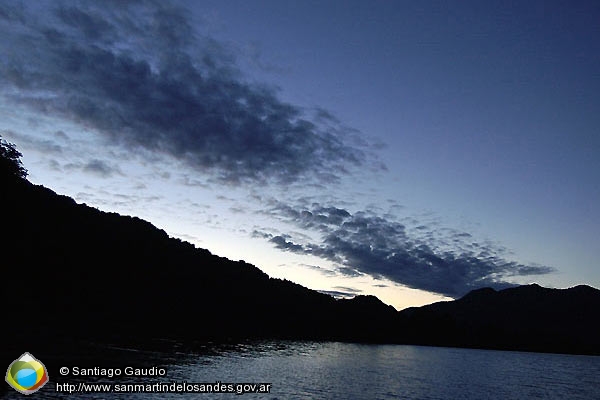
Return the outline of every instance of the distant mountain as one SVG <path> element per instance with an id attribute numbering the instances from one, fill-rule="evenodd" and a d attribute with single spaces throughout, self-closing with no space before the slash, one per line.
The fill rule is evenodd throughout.
<path id="1" fill-rule="evenodd" d="M 233 341 L 249 339 L 300 339 L 398 343 L 595 354 L 600 354 L 600 290 L 585 286 L 562 290 L 547 289 L 534 285 L 501 290 L 479 289 L 453 302 L 444 302 L 398 312 L 372 296 L 358 296 L 349 300 L 338 300 L 288 281 L 271 278 L 252 265 L 215 256 L 208 251 L 168 236 L 165 232 L 138 218 L 103 212 L 17 177 L 0 174 L 0 209 L 2 213 L 2 277 L 6 326 L 12 321 L 10 347 L 32 351 L 41 347 L 83 339 L 95 341 L 119 341 L 137 345 L 155 337 L 185 341 Z"/>
<path id="2" fill-rule="evenodd" d="M 592 354 L 600 354 L 600 290 L 583 285 L 567 289 L 550 289 L 533 284 L 496 291 L 490 288 L 475 290 L 455 301 L 437 303 L 418 308 L 409 308 L 399 313 L 399 325 L 402 332 L 402 340 L 409 343 L 430 345 L 535 351 Z"/>

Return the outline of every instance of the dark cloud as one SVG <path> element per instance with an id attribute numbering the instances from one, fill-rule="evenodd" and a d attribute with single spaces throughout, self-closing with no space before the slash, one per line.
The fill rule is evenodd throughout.
<path id="1" fill-rule="evenodd" d="M 0 20 L 4 19 L 10 21 L 24 21 L 24 12 L 23 5 L 16 3 L 8 4 L 0 3 Z"/>
<path id="2" fill-rule="evenodd" d="M 232 206 L 234 207 L 229 207 L 229 211 L 234 214 L 238 214 L 243 215 L 247 213 L 248 211 L 249 210 L 245 207 L 237 206 Z"/>
<path id="3" fill-rule="evenodd" d="M 355 288 L 354 288 L 342 286 L 337 286 L 333 288 L 339 290 L 349 293 L 360 293 L 363 291 Z"/>
<path id="4" fill-rule="evenodd" d="M 310 116 L 302 108 L 280 101 L 274 89 L 246 81 L 238 71 L 235 57 L 216 40 L 195 34 L 186 11 L 162 2 L 86 2 L 28 13 L 5 4 L 0 10 L 0 26 L 2 58 L 0 62 L 0 82 L 4 88 L 0 92 L 8 100 L 54 116 L 71 120 L 102 134 L 108 141 L 133 150 L 145 149 L 153 153 L 173 156 L 199 171 L 213 173 L 219 180 L 234 183 L 245 181 L 274 181 L 287 183 L 311 176 L 322 182 L 335 181 L 351 167 L 366 165 L 366 148 L 358 141 L 356 132 L 345 127 L 322 109 Z"/>
<path id="5" fill-rule="evenodd" d="M 62 170 L 61 166 L 59 162 L 53 159 L 50 159 L 48 162 L 48 168 L 51 170 L 62 172 Z"/>
<path id="6" fill-rule="evenodd" d="M 356 269 L 351 267 L 343 266 L 336 266 L 336 271 L 345 276 L 352 277 L 358 277 L 363 275 L 365 274 Z M 325 252 L 320 254 L 322 256 L 326 255 L 331 252 Z M 335 260 L 339 257 L 334 257 Z"/>
<path id="7" fill-rule="evenodd" d="M 5 137 L 18 141 L 20 146 L 25 149 L 30 149 L 47 154 L 60 154 L 63 150 L 62 146 L 51 140 L 47 139 L 43 139 L 30 135 L 24 134 L 10 130 L 5 130 L 0 133 Z"/>
<path id="8" fill-rule="evenodd" d="M 318 290 L 318 292 L 331 296 L 337 299 L 345 299 L 352 298 L 356 296 L 356 292 L 349 292 L 337 290 Z"/>
<path id="9" fill-rule="evenodd" d="M 53 169 L 57 170 L 70 172 L 75 171 L 82 171 L 89 174 L 95 175 L 102 178 L 109 178 L 116 174 L 119 175 L 123 175 L 120 169 L 117 165 L 110 164 L 103 160 L 97 159 L 91 159 L 85 162 L 74 162 L 66 163 L 61 167 L 59 163 L 54 160 L 51 160 L 50 165 Z"/>
<path id="10" fill-rule="evenodd" d="M 359 212 L 352 214 L 346 210 L 313 203 L 310 208 L 296 207 L 273 200 L 269 213 L 273 216 L 320 234 L 322 239 L 318 242 L 294 240 L 290 235 L 271 236 L 267 233 L 261 234 L 278 248 L 296 253 L 313 255 L 339 264 L 337 271 L 342 274 L 352 276 L 367 274 L 377 278 L 386 278 L 409 287 L 433 292 L 452 297 L 458 297 L 473 289 L 486 286 L 500 289 L 512 285 L 506 280 L 511 277 L 545 274 L 555 271 L 549 267 L 537 265 L 526 265 L 506 259 L 506 249 L 488 242 L 475 242 L 470 234 L 451 229 L 431 228 L 421 225 L 417 226 L 416 234 L 401 223 L 378 216 L 370 212 Z"/>
<path id="11" fill-rule="evenodd" d="M 64 132 L 60 130 L 58 132 L 57 130 L 54 134 L 55 137 L 62 140 L 69 140 L 69 139 L 68 135 Z"/>
<path id="12" fill-rule="evenodd" d="M 84 165 L 83 169 L 85 172 L 92 173 L 98 175 L 102 177 L 109 177 L 113 175 L 113 173 L 118 172 L 118 169 L 109 165 L 105 161 L 94 159 L 89 161 Z"/>
<path id="13" fill-rule="evenodd" d="M 302 252 L 303 250 L 302 246 L 298 245 L 286 240 L 287 239 L 283 236 L 279 235 L 271 238 L 270 241 L 275 244 L 275 246 L 283 250 L 288 250 L 294 252 Z"/>
<path id="14" fill-rule="evenodd" d="M 207 182 L 205 180 L 196 178 L 188 175 L 189 174 L 183 174 L 179 182 L 186 186 L 197 187 L 208 188 L 209 186 Z"/>

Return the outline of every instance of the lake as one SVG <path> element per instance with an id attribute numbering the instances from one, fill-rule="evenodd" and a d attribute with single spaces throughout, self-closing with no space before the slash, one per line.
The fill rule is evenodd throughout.
<path id="1" fill-rule="evenodd" d="M 57 368 L 50 368 L 50 381 L 34 398 L 65 398 L 70 384 L 74 390 L 83 390 L 79 383 L 109 384 L 111 390 L 136 390 L 135 385 L 143 385 L 147 390 L 151 385 L 162 384 L 165 390 L 175 389 L 176 383 L 194 393 L 101 393 L 77 393 L 77 398 L 183 399 L 187 398 L 210 399 L 240 398 L 236 393 L 202 393 L 210 388 L 201 384 L 221 385 L 219 390 L 239 391 L 257 389 L 253 384 L 270 384 L 270 393 L 245 393 L 241 398 L 254 399 L 529 399 L 600 399 L 600 357 L 399 345 L 373 345 L 330 342 L 273 342 L 206 346 L 190 351 L 174 343 L 168 350 L 154 351 L 141 351 L 116 347 L 101 347 L 97 353 L 104 356 L 104 376 L 80 375 L 88 368 L 90 375 L 103 373 L 83 357 L 76 362 L 71 359 L 60 360 L 60 364 L 70 369 L 69 375 L 60 376 Z M 155 376 L 128 376 L 133 372 L 155 374 Z M 11 398 L 23 398 L 18 393 L 4 393 Z M 63 393 L 56 393 L 58 382 Z"/>

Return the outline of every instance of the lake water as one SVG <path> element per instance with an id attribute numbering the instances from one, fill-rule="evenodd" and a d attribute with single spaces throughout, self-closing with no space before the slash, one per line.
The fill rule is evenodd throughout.
<path id="1" fill-rule="evenodd" d="M 86 361 L 61 360 L 61 365 L 69 367 L 72 373 L 60 377 L 57 370 L 50 368 L 50 382 L 32 398 L 71 398 L 196 399 L 224 399 L 233 398 L 256 399 L 600 399 L 600 357 L 413 346 L 399 345 L 371 345 L 340 343 L 288 342 L 261 342 L 236 345 L 207 347 L 191 352 L 175 345 L 167 351 L 141 351 L 112 347 L 100 349 L 105 358 L 120 366 L 121 376 L 87 377 L 73 376 L 72 372 L 75 367 L 93 367 Z M 74 394 L 56 393 L 56 383 L 77 385 L 81 382 L 104 383 L 114 385 L 155 384 L 161 382 L 165 385 L 185 382 L 186 385 L 209 383 L 233 384 L 270 383 L 270 393 L 246 393 L 241 396 L 233 393 L 132 393 Z M 145 377 L 126 377 L 123 365 L 164 368 L 165 376 Z M 11 398 L 23 398 L 19 393 L 4 393 Z M 242 390 L 245 386 L 235 386 L 234 390 Z M 205 390 L 207 386 L 195 388 Z"/>

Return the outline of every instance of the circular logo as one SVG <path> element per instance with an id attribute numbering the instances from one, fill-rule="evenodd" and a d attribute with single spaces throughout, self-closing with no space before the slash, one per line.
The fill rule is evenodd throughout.
<path id="1" fill-rule="evenodd" d="M 6 381 L 16 390 L 24 394 L 30 394 L 35 392 L 47 383 L 49 379 L 46 369 L 43 364 L 29 353 L 26 352 L 18 359 L 13 362 L 8 368 L 6 376 Z"/>

